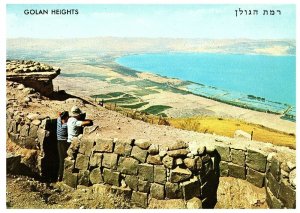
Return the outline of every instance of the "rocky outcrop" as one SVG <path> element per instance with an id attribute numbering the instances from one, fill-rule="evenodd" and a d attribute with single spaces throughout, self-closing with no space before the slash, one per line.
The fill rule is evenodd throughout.
<path id="1" fill-rule="evenodd" d="M 53 91 L 53 87 L 52 80 L 53 79 L 60 74 L 60 68 L 54 67 L 44 64 L 38 62 L 19 60 L 6 60 L 6 76 L 7 80 L 13 81 L 21 83 L 27 87 L 31 87 L 42 94 L 47 96 L 51 95 Z"/>

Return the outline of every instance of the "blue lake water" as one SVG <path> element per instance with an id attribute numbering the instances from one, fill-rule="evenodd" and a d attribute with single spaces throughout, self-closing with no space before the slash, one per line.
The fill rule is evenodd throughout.
<path id="1" fill-rule="evenodd" d="M 296 56 L 278 56 L 256 55 L 219 54 L 197 53 L 164 53 L 162 54 L 146 54 L 130 55 L 118 58 L 116 62 L 124 66 L 140 71 L 144 71 L 154 73 L 163 76 L 171 77 L 194 82 L 218 88 L 221 92 L 219 93 L 229 92 L 248 95 L 252 95 L 264 98 L 270 101 L 284 103 L 290 105 L 295 106 L 296 102 Z M 190 87 L 191 90 L 197 91 L 196 85 Z"/>

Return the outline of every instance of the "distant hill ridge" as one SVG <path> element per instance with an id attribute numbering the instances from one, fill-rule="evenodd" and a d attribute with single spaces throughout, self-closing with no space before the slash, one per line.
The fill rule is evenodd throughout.
<path id="1" fill-rule="evenodd" d="M 295 55 L 296 51 L 296 44 L 295 40 L 285 39 L 264 39 L 260 40 L 244 39 L 204 39 L 172 38 L 132 38 L 110 37 L 97 37 L 93 38 L 83 38 L 61 39 L 48 39 L 26 38 L 15 38 L 7 39 L 7 50 L 22 50 L 42 51 L 40 50 L 49 51 L 53 50 L 58 51 L 95 51 L 104 53 L 109 52 L 131 53 L 150 52 L 201 52 L 222 53 L 245 54 L 256 54 L 279 55 Z"/>

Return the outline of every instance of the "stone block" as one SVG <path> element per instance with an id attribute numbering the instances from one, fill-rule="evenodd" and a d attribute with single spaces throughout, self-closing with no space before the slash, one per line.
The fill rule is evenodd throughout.
<path id="1" fill-rule="evenodd" d="M 131 200 L 132 204 L 133 204 L 138 207 L 145 208 L 147 208 L 148 204 L 148 197 L 147 193 L 145 193 L 133 191 L 132 194 Z"/>
<path id="2" fill-rule="evenodd" d="M 192 176 L 192 172 L 188 169 L 184 169 L 177 167 L 173 170 L 171 170 L 170 175 L 170 182 L 175 183 L 181 182 L 187 180 Z"/>
<path id="3" fill-rule="evenodd" d="M 246 165 L 245 164 L 245 152 L 242 150 L 231 149 L 231 155 L 232 163 L 242 166 Z"/>
<path id="4" fill-rule="evenodd" d="M 120 186 L 120 173 L 118 172 L 114 172 L 108 169 L 104 168 L 103 171 L 103 176 L 104 182 L 112 185 L 119 186 Z"/>
<path id="5" fill-rule="evenodd" d="M 28 172 L 26 171 L 24 171 L 24 165 L 25 164 L 21 163 L 22 156 L 19 154 L 8 152 L 6 154 L 6 171 L 7 173 L 16 174 L 20 174 L 24 175 Z"/>
<path id="6" fill-rule="evenodd" d="M 194 178 L 189 181 L 183 182 L 182 185 L 183 196 L 185 200 L 188 200 L 194 197 L 199 197 L 200 195 L 200 183 L 198 179 L 196 178 Z"/>
<path id="7" fill-rule="evenodd" d="M 81 170 L 80 172 L 79 170 L 78 177 L 78 185 L 90 186 L 89 185 L 89 178 L 90 172 L 87 170 Z"/>
<path id="8" fill-rule="evenodd" d="M 27 124 L 23 124 L 25 125 L 21 126 L 20 132 L 20 136 L 23 137 L 27 137 L 29 132 L 29 126 Z"/>
<path id="9" fill-rule="evenodd" d="M 149 181 L 146 181 L 138 180 L 138 191 L 142 192 L 149 193 L 151 184 Z"/>
<path id="10" fill-rule="evenodd" d="M 106 193 L 110 191 L 108 190 L 112 187 L 111 186 L 102 184 L 95 184 L 91 186 L 92 190 L 92 193 L 96 196 L 104 194 L 102 193 L 104 192 Z"/>
<path id="11" fill-rule="evenodd" d="M 78 154 L 76 159 L 75 168 L 79 169 L 80 170 L 87 170 L 89 163 L 89 157 L 86 156 L 81 154 Z"/>
<path id="12" fill-rule="evenodd" d="M 137 175 L 138 173 L 138 166 L 139 162 L 135 159 L 129 157 L 119 158 L 119 164 L 117 170 L 123 174 L 133 175 Z"/>
<path id="13" fill-rule="evenodd" d="M 177 158 L 175 161 L 176 166 L 180 166 L 180 167 L 184 164 L 182 158 Z"/>
<path id="14" fill-rule="evenodd" d="M 171 157 L 179 158 L 180 157 L 186 157 L 187 153 L 188 155 L 188 150 L 184 149 L 179 149 L 175 150 L 167 151 L 167 155 Z"/>
<path id="15" fill-rule="evenodd" d="M 204 145 L 200 146 L 199 146 L 197 150 L 197 154 L 201 156 L 205 154 L 206 148 L 206 146 L 202 146 Z"/>
<path id="16" fill-rule="evenodd" d="M 222 145 L 216 145 L 216 147 L 215 147 L 217 151 L 221 158 L 221 161 L 225 161 L 229 162 L 231 161 L 230 152 L 230 148 L 228 146 Z"/>
<path id="17" fill-rule="evenodd" d="M 268 205 L 269 208 L 272 209 L 282 209 L 283 207 L 283 203 L 273 195 L 269 188 L 267 186 L 266 191 L 266 201 Z"/>
<path id="18" fill-rule="evenodd" d="M 296 188 L 296 179 L 297 181 L 296 176 L 296 169 L 293 169 L 289 174 L 288 179 L 289 177 L 289 182 L 290 182 L 292 186 Z"/>
<path id="19" fill-rule="evenodd" d="M 183 141 L 177 141 L 173 143 L 169 146 L 169 150 L 173 150 L 184 149 L 188 147 L 188 144 Z"/>
<path id="20" fill-rule="evenodd" d="M 163 200 L 165 198 L 165 194 L 164 185 L 161 185 L 156 183 L 152 183 L 150 189 L 150 194 L 151 198 L 154 198 L 159 200 Z"/>
<path id="21" fill-rule="evenodd" d="M 73 188 L 76 188 L 77 185 L 78 173 L 74 173 L 67 171 L 65 171 L 63 177 L 63 182 L 69 186 Z"/>
<path id="22" fill-rule="evenodd" d="M 101 174 L 101 171 L 99 167 L 95 168 L 90 172 L 90 178 L 89 176 L 90 181 L 92 184 L 96 184 L 103 183 L 103 178 Z"/>
<path id="23" fill-rule="evenodd" d="M 163 158 L 164 157 L 167 155 L 167 151 L 165 150 L 160 150 L 159 152 L 159 156 Z"/>
<path id="24" fill-rule="evenodd" d="M 296 164 L 295 159 L 293 162 L 289 161 L 286 162 L 288 163 L 286 163 L 289 170 L 290 171 L 296 168 Z"/>
<path id="25" fill-rule="evenodd" d="M 152 155 L 160 154 L 159 153 L 159 146 L 157 144 L 153 144 L 148 148 L 148 152 Z"/>
<path id="26" fill-rule="evenodd" d="M 280 183 L 279 193 L 279 197 L 278 197 L 283 203 L 285 207 L 289 209 L 293 209 L 296 208 L 296 191 L 290 186 L 286 180 L 285 180 Z"/>
<path id="27" fill-rule="evenodd" d="M 186 211 L 186 205 L 184 200 L 183 199 L 171 200 L 167 199 L 163 200 L 159 200 L 152 198 L 149 201 L 148 209 L 154 211 L 165 212 L 169 211 L 170 212 L 184 212 L 185 209 Z"/>
<path id="28" fill-rule="evenodd" d="M 263 172 L 265 172 L 266 171 L 267 155 L 263 152 L 259 150 L 249 149 L 248 150 L 248 154 L 246 158 L 246 165 L 251 168 L 258 171 Z"/>
<path id="29" fill-rule="evenodd" d="M 155 165 L 161 165 L 163 164 L 160 156 L 158 155 L 148 155 L 147 159 L 147 163 Z"/>
<path id="30" fill-rule="evenodd" d="M 188 200 L 186 206 L 187 204 L 187 209 L 202 209 L 202 202 L 199 198 L 195 197 L 191 198 L 193 199 Z"/>
<path id="31" fill-rule="evenodd" d="M 132 146 L 129 144 L 125 142 L 117 141 L 115 144 L 114 153 L 118 154 L 122 156 L 130 156 L 132 150 Z"/>
<path id="32" fill-rule="evenodd" d="M 17 134 L 17 122 L 12 120 L 13 121 L 11 121 L 9 126 L 7 126 L 8 128 L 8 132 L 11 132 Z"/>
<path id="33" fill-rule="evenodd" d="M 102 166 L 106 168 L 115 169 L 117 168 L 118 156 L 117 154 L 113 153 L 106 153 L 104 154 L 103 155 Z"/>
<path id="34" fill-rule="evenodd" d="M 174 166 L 174 158 L 170 157 L 171 156 L 166 155 L 162 160 L 163 165 L 167 168 L 172 169 Z"/>
<path id="35" fill-rule="evenodd" d="M 64 159 L 64 170 L 67 170 L 72 171 L 74 169 L 75 161 L 76 160 L 74 160 L 69 157 L 68 157 Z"/>
<path id="36" fill-rule="evenodd" d="M 195 170 L 196 160 L 191 158 L 185 158 L 184 161 L 185 166 L 190 169 L 193 170 Z"/>
<path id="37" fill-rule="evenodd" d="M 87 156 L 90 156 L 92 154 L 92 150 L 94 145 L 94 141 L 92 139 L 88 139 L 89 138 L 85 139 L 81 139 L 80 147 L 79 149 L 79 153 L 83 154 Z"/>
<path id="38" fill-rule="evenodd" d="M 134 146 L 131 153 L 131 156 L 138 160 L 139 162 L 144 163 L 145 163 L 147 156 L 148 152 L 147 151 L 140 148 L 136 146 Z"/>
<path id="39" fill-rule="evenodd" d="M 246 171 L 244 166 L 240 166 L 232 163 L 228 163 L 229 172 L 229 176 L 242 179 L 246 179 Z"/>
<path id="40" fill-rule="evenodd" d="M 28 136 L 29 137 L 20 137 L 19 140 L 19 145 L 20 145 L 25 148 L 28 149 L 35 149 L 37 148 L 37 144 L 36 143 L 35 138 L 32 138 Z"/>
<path id="41" fill-rule="evenodd" d="M 182 190 L 178 183 L 176 183 L 166 182 L 165 187 L 166 193 L 166 197 L 170 199 L 182 199 L 183 197 Z"/>
<path id="42" fill-rule="evenodd" d="M 154 166 L 154 182 L 158 183 L 163 184 L 166 182 L 166 168 L 163 166 Z"/>
<path id="43" fill-rule="evenodd" d="M 68 150 L 67 149 L 67 153 L 70 157 L 71 155 L 72 152 L 72 156 L 75 157 L 78 152 L 79 147 L 80 145 L 80 141 L 79 139 L 80 135 L 79 137 L 75 137 L 73 138 Z M 74 154 L 76 155 L 73 155 Z"/>
<path id="44" fill-rule="evenodd" d="M 148 140 L 142 139 L 138 139 L 134 141 L 134 145 L 139 147 L 140 148 L 145 150 L 149 148 L 151 144 Z"/>
<path id="45" fill-rule="evenodd" d="M 246 180 L 256 186 L 261 188 L 262 186 L 263 188 L 264 184 L 265 174 L 251 169 L 252 168 L 248 168 L 246 178 Z"/>
<path id="46" fill-rule="evenodd" d="M 131 199 L 132 191 L 130 188 L 126 188 L 114 186 L 113 185 L 110 189 L 111 193 L 113 193 L 124 198 L 125 199 L 129 200 Z"/>
<path id="47" fill-rule="evenodd" d="M 8 134 L 8 135 L 11 140 L 12 141 L 18 143 L 19 139 L 19 134 L 9 133 Z"/>
<path id="48" fill-rule="evenodd" d="M 36 138 L 37 136 L 38 126 L 37 126 L 33 124 L 30 125 L 29 134 L 28 132 L 29 137 Z"/>
<path id="49" fill-rule="evenodd" d="M 229 170 L 228 163 L 224 161 L 220 161 L 219 165 L 220 171 L 220 176 L 227 177 L 229 173 Z"/>
<path id="50" fill-rule="evenodd" d="M 102 153 L 93 153 L 91 157 L 90 158 L 90 167 L 101 167 L 102 163 L 102 159 L 103 155 Z"/>
<path id="51" fill-rule="evenodd" d="M 275 179 L 271 173 L 268 173 L 267 176 L 268 183 L 268 187 L 269 187 L 273 195 L 277 198 L 278 198 L 279 188 L 280 187 L 279 182 Z"/>
<path id="52" fill-rule="evenodd" d="M 138 175 L 140 180 L 144 180 L 146 181 L 153 182 L 154 180 L 154 167 L 153 165 L 145 164 L 139 164 L 138 167 Z"/>
<path id="53" fill-rule="evenodd" d="M 135 191 L 138 191 L 138 177 L 133 175 L 126 175 L 125 178 L 125 182 L 129 187 Z"/>
<path id="54" fill-rule="evenodd" d="M 110 153 L 113 152 L 113 151 L 114 146 L 113 139 L 102 139 L 98 138 L 97 140 L 96 138 L 96 146 L 95 144 L 94 149 L 95 151 L 104 152 Z"/>
<path id="55" fill-rule="evenodd" d="M 276 157 L 273 157 L 271 161 L 270 167 L 270 171 L 274 178 L 278 181 L 280 180 L 280 163 Z"/>

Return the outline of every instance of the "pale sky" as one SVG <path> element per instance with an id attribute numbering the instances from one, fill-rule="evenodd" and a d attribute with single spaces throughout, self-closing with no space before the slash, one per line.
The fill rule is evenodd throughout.
<path id="1" fill-rule="evenodd" d="M 29 37 L 30 38 L 72 38 L 95 37 L 109 36 L 120 37 L 144 37 L 201 38 L 216 39 L 231 38 L 270 39 L 296 39 L 296 9 L 295 5 L 208 5 L 201 4 L 179 5 L 101 5 L 79 5 L 46 5 L 17 5 L 9 4 L 7 7 L 7 38 Z M 24 9 L 79 9 L 79 15 L 24 15 Z M 259 14 L 255 16 L 245 15 L 236 17 L 235 10 L 240 8 L 244 9 L 258 10 Z M 262 13 L 264 9 L 271 10 L 281 10 L 281 15 L 265 16 Z"/>

